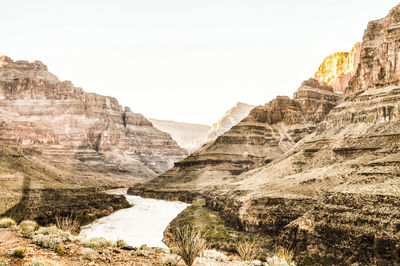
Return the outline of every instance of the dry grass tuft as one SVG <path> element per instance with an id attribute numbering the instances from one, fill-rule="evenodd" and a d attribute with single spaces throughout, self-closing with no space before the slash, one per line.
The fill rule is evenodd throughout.
<path id="1" fill-rule="evenodd" d="M 294 250 L 287 248 L 280 247 L 277 253 L 277 257 L 284 260 L 289 263 L 292 262 L 294 255 Z"/>
<path id="2" fill-rule="evenodd" d="M 187 266 L 193 265 L 194 261 L 199 254 L 206 249 L 206 244 L 204 240 L 199 232 L 193 229 L 188 226 L 184 226 L 181 228 L 177 228 L 173 233 L 173 250 L 176 254 L 180 256 Z"/>
<path id="3" fill-rule="evenodd" d="M 76 235 L 78 234 L 80 229 L 80 225 L 79 221 L 75 218 L 73 218 L 71 214 L 71 216 L 63 217 L 61 217 L 57 215 L 56 218 L 57 227 L 63 231 L 69 232 L 72 234 Z"/>
<path id="4" fill-rule="evenodd" d="M 243 261 L 252 261 L 254 258 L 254 241 L 244 241 L 246 242 L 242 242 L 236 245 L 236 250 L 240 257 Z"/>

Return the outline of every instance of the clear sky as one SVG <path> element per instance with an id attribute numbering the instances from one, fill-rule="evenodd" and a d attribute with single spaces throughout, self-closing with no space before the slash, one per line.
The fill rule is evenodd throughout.
<path id="1" fill-rule="evenodd" d="M 383 17 L 399 2 L 391 0 L 190 0 L 16 0 L 0 0 L 0 55 L 7 55 L 16 60 L 41 60 L 62 80 L 71 80 L 75 85 L 87 91 L 116 97 L 122 105 L 130 106 L 134 112 L 142 113 L 147 117 L 195 123 L 213 124 L 232 106 L 239 101 L 256 105 L 266 103 L 278 95 L 292 95 L 302 82 L 312 76 L 324 58 L 334 52 L 349 51 L 356 42 L 360 41 L 368 21 Z"/>

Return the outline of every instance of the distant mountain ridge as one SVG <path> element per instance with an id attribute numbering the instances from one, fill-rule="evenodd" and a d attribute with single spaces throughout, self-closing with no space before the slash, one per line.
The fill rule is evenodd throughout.
<path id="1" fill-rule="evenodd" d="M 196 150 L 202 145 L 203 145 L 205 141 L 205 137 L 211 127 L 206 125 L 194 124 L 172 121 L 168 120 L 148 119 L 153 125 L 156 128 L 171 135 L 172 139 L 176 141 L 179 146 L 185 149 L 190 153 L 192 153 Z"/>
<path id="2" fill-rule="evenodd" d="M 186 149 L 190 154 L 194 152 L 206 143 L 214 140 L 226 132 L 248 115 L 250 111 L 254 106 L 238 102 L 237 104 L 227 111 L 221 119 L 211 127 L 207 125 L 192 124 L 165 120 L 149 119 L 156 128 L 171 135 L 172 138 L 177 142 L 179 146 Z"/>
<path id="3" fill-rule="evenodd" d="M 212 127 L 209 131 L 206 138 L 206 142 L 214 140 L 229 130 L 247 116 L 254 107 L 253 105 L 249 105 L 244 103 L 238 102 L 237 104 L 227 111 L 223 117 L 216 123 L 214 123 Z"/>

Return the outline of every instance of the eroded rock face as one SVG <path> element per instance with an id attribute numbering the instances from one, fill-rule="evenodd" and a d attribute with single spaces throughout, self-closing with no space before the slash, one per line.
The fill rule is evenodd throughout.
<path id="1" fill-rule="evenodd" d="M 309 88 L 306 82 L 292 100 L 287 97 L 279 97 L 269 104 L 254 109 L 247 118 L 222 136 L 212 145 L 183 161 L 171 170 L 151 183 L 149 189 L 157 190 L 157 180 L 161 185 L 163 193 L 167 193 L 167 189 L 201 191 L 208 207 L 217 210 L 228 224 L 237 228 L 267 235 L 276 232 L 276 245 L 295 247 L 296 261 L 304 265 L 343 265 L 357 263 L 364 265 L 395 265 L 400 263 L 399 249 L 398 245 L 400 232 L 399 220 L 400 170 L 400 87 L 397 81 L 399 73 L 397 62 L 398 51 L 397 24 L 400 19 L 400 5 L 392 10 L 386 18 L 370 23 L 363 39 L 360 64 L 346 92 L 344 101 L 334 106 L 333 95 L 328 90 Z M 210 150 L 220 147 L 223 142 L 227 148 L 231 143 L 246 143 L 250 148 L 260 144 L 265 154 L 261 157 L 271 159 L 268 163 L 251 160 L 223 164 L 226 169 L 252 166 L 233 177 L 216 166 L 216 157 L 204 161 L 205 155 L 210 156 Z M 252 122 L 251 129 L 238 130 L 248 122 Z M 171 182 L 171 188 L 165 187 L 167 176 Z M 293 125 L 295 129 L 291 135 L 286 129 Z M 137 188 L 134 193 L 146 192 L 145 188 Z M 312 130 L 304 132 L 298 128 L 306 128 L 313 126 Z M 317 110 L 325 109 L 326 113 L 322 117 Z M 289 142 L 297 136 L 301 137 L 296 143 Z M 283 143 L 290 143 L 284 151 L 281 147 Z M 257 138 L 249 138 L 250 134 L 256 134 Z M 222 153 L 220 158 L 230 158 Z M 265 142 L 270 146 L 262 146 Z"/>
<path id="2" fill-rule="evenodd" d="M 361 43 L 356 43 L 352 49 L 349 53 L 345 52 L 334 53 L 326 58 L 324 60 L 315 74 L 316 79 L 325 83 L 333 87 L 335 92 L 343 93 L 347 87 L 351 79 L 354 75 L 356 71 L 360 61 Z"/>
<path id="3" fill-rule="evenodd" d="M 140 114 L 132 113 L 129 108 L 123 108 L 115 98 L 103 96 L 92 93 L 85 93 L 81 88 L 77 88 L 69 81 L 59 81 L 57 77 L 47 71 L 47 67 L 42 63 L 38 61 L 31 63 L 24 61 L 13 62 L 10 58 L 4 56 L 0 58 L 0 135 L 2 140 L 38 150 L 54 165 L 70 165 L 75 171 L 109 173 L 111 172 L 135 177 L 150 178 L 169 169 L 173 164 L 186 156 L 187 152 L 176 144 L 168 134 L 155 129 L 149 121 Z"/>
<path id="4" fill-rule="evenodd" d="M 345 94 L 352 95 L 364 91 L 371 88 L 379 88 L 391 85 L 399 85 L 400 71 L 400 62 L 399 58 L 400 46 L 398 41 L 400 40 L 400 21 L 399 19 L 400 7 L 399 5 L 392 9 L 387 17 L 379 20 L 371 21 L 365 31 L 361 48 L 360 65 L 355 75 L 350 82 L 349 87 Z"/>
<path id="5" fill-rule="evenodd" d="M 215 186 L 225 183 L 227 179 L 234 178 L 240 174 L 269 163 L 291 148 L 305 136 L 315 131 L 317 125 L 329 111 L 333 107 L 340 101 L 341 96 L 333 92 L 333 88 L 313 79 L 304 82 L 292 98 L 280 96 L 264 106 L 258 106 L 253 109 L 248 116 L 224 134 L 180 162 L 175 163 L 175 167 L 158 177 L 155 181 L 139 187 L 143 190 L 151 190 L 155 187 L 171 188 L 177 186 L 184 190 L 193 189 L 199 191 L 207 187 Z"/>

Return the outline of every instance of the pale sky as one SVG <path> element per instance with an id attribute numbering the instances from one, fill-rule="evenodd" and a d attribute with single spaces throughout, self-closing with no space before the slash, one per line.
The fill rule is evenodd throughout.
<path id="1" fill-rule="evenodd" d="M 334 52 L 349 51 L 356 42 L 361 40 L 368 21 L 384 17 L 399 2 L 391 0 L 184 0 L 26 0 L 0 0 L 0 55 L 6 55 L 15 60 L 39 60 L 48 65 L 49 70 L 63 80 L 69 80 L 86 91 L 116 97 L 122 105 L 131 107 L 134 112 L 142 113 L 147 117 L 193 123 L 213 124 L 232 106 L 239 101 L 255 105 L 264 104 L 278 95 L 292 96 L 302 82 L 313 75 L 324 58 Z"/>

